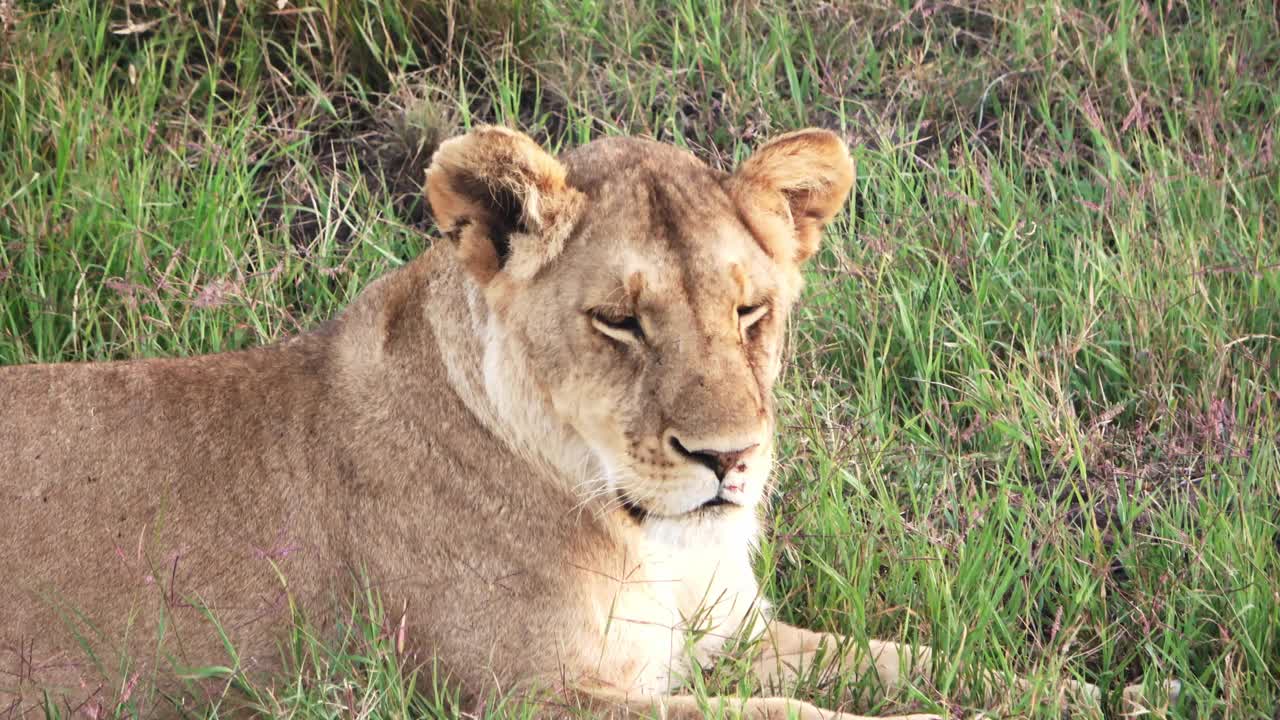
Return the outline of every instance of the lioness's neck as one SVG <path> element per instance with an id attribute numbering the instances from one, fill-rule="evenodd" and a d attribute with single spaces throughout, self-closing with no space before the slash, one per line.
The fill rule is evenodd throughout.
<path id="1" fill-rule="evenodd" d="M 569 428 L 557 420 L 544 386 L 526 365 L 519 353 L 514 352 L 506 330 L 490 313 L 481 290 L 468 279 L 449 255 L 440 272 L 440 282 L 434 283 L 427 311 L 451 385 L 474 415 L 521 458 L 543 468 L 576 487 L 598 471 L 594 458 L 583 441 Z"/>
<path id="2" fill-rule="evenodd" d="M 407 266 L 372 285 L 344 323 L 347 332 L 364 336 L 352 346 L 362 349 L 357 357 L 348 352 L 347 367 L 406 366 L 412 368 L 404 381 L 443 383 L 500 445 L 494 452 L 507 452 L 574 487 L 600 472 L 585 445 L 567 428 L 556 422 L 542 387 L 514 353 L 509 352 L 504 330 L 491 315 L 481 291 L 457 264 L 450 247 L 440 245 L 426 251 Z"/>

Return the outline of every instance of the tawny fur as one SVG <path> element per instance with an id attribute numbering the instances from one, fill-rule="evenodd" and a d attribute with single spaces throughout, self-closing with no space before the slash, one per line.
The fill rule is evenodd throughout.
<path id="1" fill-rule="evenodd" d="M 92 714 L 109 709 L 140 683 L 155 683 L 170 695 L 143 708 L 148 714 L 173 714 L 173 703 L 198 708 L 223 686 L 177 683 L 184 668 L 229 664 L 215 617 L 250 675 L 269 676 L 294 606 L 323 629 L 359 582 L 370 581 L 395 618 L 405 608 L 409 658 L 437 664 L 469 706 L 500 693 L 545 687 L 570 706 L 700 717 L 700 705 L 679 693 L 692 659 L 709 660 L 738 632 L 754 634 L 756 675 L 778 697 L 729 703 L 753 717 L 836 716 L 787 697 L 797 674 L 825 656 L 827 671 L 876 671 L 889 687 L 930 668 L 926 650 L 875 642 L 833 653 L 839 639 L 771 622 L 749 566 L 772 461 L 773 399 L 786 316 L 800 289 L 799 266 L 848 194 L 854 171 L 843 142 L 826 131 L 802 131 L 765 146 L 737 173 L 725 176 L 670 146 L 627 138 L 600 140 L 556 160 L 519 132 L 486 127 L 443 144 L 428 175 L 427 193 L 447 238 L 407 266 L 375 282 L 342 314 L 310 333 L 261 349 L 194 358 L 0 368 L 0 483 L 5 531 L 0 550 L 0 669 L 0 706 L 34 712 L 42 698 Z M 707 458 L 732 457 L 722 482 Z"/>

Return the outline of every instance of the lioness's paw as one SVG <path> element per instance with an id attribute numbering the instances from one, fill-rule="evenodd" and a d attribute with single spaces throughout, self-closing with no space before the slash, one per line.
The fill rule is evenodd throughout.
<path id="1" fill-rule="evenodd" d="M 943 716 L 930 713 L 926 713 L 886 716 L 871 716 L 855 715 L 825 710 L 820 708 L 815 708 L 817 713 L 814 717 L 824 720 L 948 720 Z M 805 720 L 808 716 L 800 715 L 801 719 Z"/>
<path id="2" fill-rule="evenodd" d="M 1177 680 L 1169 680 L 1161 684 L 1154 697 L 1146 692 L 1142 684 L 1129 685 L 1123 690 L 1122 697 L 1123 712 L 1127 715 L 1135 715 L 1146 714 L 1153 710 L 1170 707 L 1177 702 L 1181 689 L 1181 683 Z"/>

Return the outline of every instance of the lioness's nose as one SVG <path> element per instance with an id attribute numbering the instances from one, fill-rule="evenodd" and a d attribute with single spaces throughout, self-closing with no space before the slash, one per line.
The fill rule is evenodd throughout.
<path id="1" fill-rule="evenodd" d="M 753 450 L 758 447 L 758 442 L 735 450 L 689 449 L 673 434 L 668 437 L 670 445 L 677 454 L 707 467 L 714 472 L 718 480 L 723 480 L 729 472 L 735 470 L 742 471 L 746 469 L 744 461 Z"/>

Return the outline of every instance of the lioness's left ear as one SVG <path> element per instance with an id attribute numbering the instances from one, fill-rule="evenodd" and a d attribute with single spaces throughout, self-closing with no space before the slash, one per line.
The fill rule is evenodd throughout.
<path id="1" fill-rule="evenodd" d="M 803 262 L 817 251 L 823 228 L 841 208 L 850 190 L 854 177 L 854 168 L 846 143 L 834 132 L 818 129 L 807 129 L 783 135 L 767 143 L 750 156 L 725 182 L 725 187 L 740 209 L 751 229 L 773 258 Z"/>
<path id="2" fill-rule="evenodd" d="M 486 285 L 499 271 L 526 279 L 560 253 L 586 199 L 579 191 L 567 185 L 565 167 L 524 134 L 496 126 L 484 126 L 442 143 L 433 158 L 426 177 L 426 193 L 437 224 L 445 235 L 456 242 L 459 261 L 479 284 Z"/>

